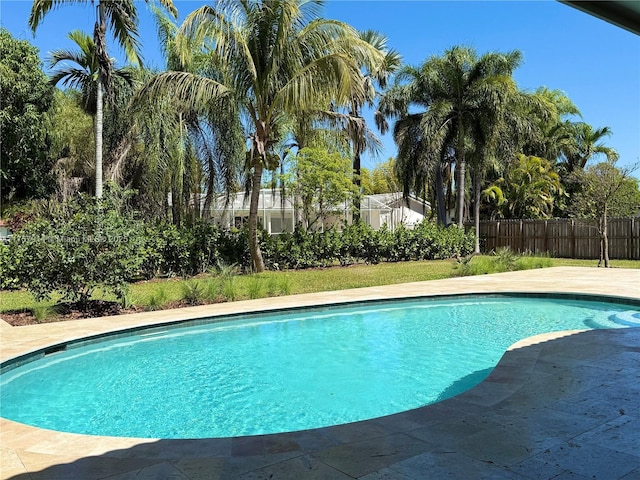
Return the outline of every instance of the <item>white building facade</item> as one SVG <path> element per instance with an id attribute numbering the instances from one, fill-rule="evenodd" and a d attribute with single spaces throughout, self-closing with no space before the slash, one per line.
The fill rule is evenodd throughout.
<path id="1" fill-rule="evenodd" d="M 410 197 L 408 202 L 403 198 L 401 193 L 390 193 L 364 196 L 361 201 L 360 211 L 362 221 L 377 230 L 386 225 L 388 229 L 393 230 L 402 224 L 406 227 L 411 228 L 422 221 L 430 209 L 429 204 L 415 197 Z M 268 189 L 263 189 L 260 193 L 258 215 L 262 226 L 269 233 L 275 235 L 285 232 L 293 232 L 298 217 L 293 198 L 287 196 L 283 198 L 280 191 L 275 191 Z M 222 196 L 215 198 L 208 215 L 216 224 L 226 228 L 239 227 L 249 219 L 249 201 L 243 193 L 238 193 L 227 200 Z M 339 228 L 345 223 L 352 223 L 352 203 L 345 200 L 344 204 L 331 209 L 330 213 L 314 223 L 312 229 L 322 231 L 331 227 Z"/>

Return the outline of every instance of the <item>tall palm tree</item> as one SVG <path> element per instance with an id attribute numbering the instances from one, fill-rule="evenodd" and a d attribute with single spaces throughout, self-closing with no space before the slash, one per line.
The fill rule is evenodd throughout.
<path id="1" fill-rule="evenodd" d="M 569 174 L 578 169 L 584 169 L 589 160 L 598 155 L 605 155 L 608 162 L 615 162 L 618 158 L 618 153 L 612 148 L 605 146 L 602 140 L 606 137 L 611 136 L 612 132 L 609 127 L 595 128 L 589 124 L 583 122 L 579 122 L 575 124 L 573 139 L 574 148 L 566 157 L 566 169 Z"/>
<path id="2" fill-rule="evenodd" d="M 48 66 L 53 69 L 50 80 L 53 85 L 61 84 L 64 86 L 78 89 L 81 93 L 80 99 L 83 110 L 91 116 L 95 127 L 97 112 L 97 98 L 98 84 L 97 80 L 99 68 L 94 41 L 90 36 L 79 30 L 74 30 L 67 35 L 78 47 L 78 50 L 55 50 L 49 53 Z M 126 68 L 117 68 L 112 65 L 112 81 L 132 85 L 133 81 L 131 71 Z"/>
<path id="3" fill-rule="evenodd" d="M 245 121 L 249 152 L 247 165 L 250 187 L 249 243 L 254 272 L 264 271 L 264 264 L 258 241 L 258 204 L 263 171 L 276 145 L 283 138 L 286 115 L 301 111 L 311 111 L 320 99 L 333 98 L 337 104 L 343 104 L 353 93 L 363 96 L 359 57 L 356 52 L 373 56 L 379 54 L 359 39 L 354 29 L 343 23 L 318 18 L 320 2 L 316 0 L 252 0 L 242 1 L 222 0 L 195 10 L 184 21 L 181 30 L 192 44 L 201 45 L 207 56 L 209 71 L 202 71 L 197 74 L 189 72 L 167 72 L 159 75 L 144 88 L 142 94 L 152 97 L 170 88 L 175 96 L 196 110 L 215 101 L 220 104 L 237 105 Z"/>
<path id="4" fill-rule="evenodd" d="M 567 97 L 565 93 L 558 90 L 550 90 L 544 86 L 536 90 L 532 95 L 535 102 L 543 108 L 531 110 L 527 113 L 536 125 L 539 134 L 528 139 L 523 148 L 523 154 L 532 155 L 547 159 L 553 162 L 558 162 L 575 152 L 575 122 L 572 117 L 580 117 L 580 112 L 573 102 Z"/>
<path id="5" fill-rule="evenodd" d="M 525 144 L 538 141 L 541 134 L 537 124 L 537 119 L 545 119 L 551 114 L 546 103 L 541 101 L 539 97 L 519 90 L 513 78 L 504 78 L 502 82 L 502 89 L 496 89 L 494 93 L 497 97 L 493 108 L 482 110 L 471 125 L 470 135 L 473 145 L 468 155 L 473 187 L 474 223 L 475 231 L 479 232 L 480 209 L 485 180 L 490 173 L 497 175 L 504 171 L 522 150 Z M 479 238 L 476 234 L 474 253 L 480 253 Z"/>
<path id="6" fill-rule="evenodd" d="M 439 149 L 449 141 L 449 147 L 455 152 L 456 174 L 456 214 L 458 226 L 462 227 L 464 218 L 467 140 L 478 117 L 501 109 L 499 102 L 506 102 L 505 96 L 499 93 L 509 81 L 513 71 L 521 62 L 521 52 L 515 51 L 506 54 L 496 53 L 487 53 L 478 58 L 474 50 L 470 48 L 457 46 L 445 52 L 443 57 L 432 57 L 422 66 L 422 73 L 425 77 L 427 91 L 429 92 L 431 103 L 423 121 L 427 136 L 433 137 L 434 148 Z"/>
<path id="7" fill-rule="evenodd" d="M 45 16 L 51 9 L 70 4 L 90 4 L 96 8 L 96 17 L 93 40 L 95 47 L 95 56 L 98 67 L 96 79 L 96 108 L 95 121 L 96 154 L 95 165 L 96 171 L 95 184 L 95 193 L 97 198 L 102 197 L 103 181 L 102 163 L 103 149 L 102 143 L 104 91 L 110 92 L 113 69 L 112 62 L 107 52 L 106 33 L 109 25 L 111 31 L 116 40 L 125 52 L 129 61 L 135 65 L 142 65 L 137 27 L 138 19 L 134 0 L 34 0 L 29 19 L 29 24 L 33 32 L 43 20 Z M 171 0 L 160 0 L 161 4 L 176 16 L 177 12 Z"/>
<path id="8" fill-rule="evenodd" d="M 411 182 L 435 177 L 438 197 L 438 219 L 444 221 L 443 168 L 453 160 L 456 166 L 456 179 L 457 223 L 462 226 L 464 218 L 466 165 L 466 155 L 473 143 L 473 134 L 482 118 L 490 119 L 497 117 L 508 97 L 503 91 L 512 87 L 511 73 L 521 62 L 521 54 L 517 51 L 504 54 L 498 53 L 487 53 L 478 58 L 474 50 L 467 47 L 458 46 L 446 51 L 442 57 L 434 56 L 418 67 L 407 66 L 398 73 L 396 84 L 383 98 L 379 106 L 379 122 L 384 126 L 383 117 L 398 118 L 394 130 L 394 136 L 399 147 L 397 167 L 406 189 Z M 419 107 L 422 111 L 415 113 L 409 111 L 410 107 Z"/>
<path id="9" fill-rule="evenodd" d="M 363 80 L 363 96 L 353 95 L 349 102 L 349 112 L 347 118 L 346 130 L 352 145 L 354 182 L 357 192 L 353 215 L 354 221 L 358 221 L 360 217 L 361 163 L 361 156 L 366 151 L 375 154 L 380 152 L 381 144 L 379 140 L 367 126 L 362 114 L 362 107 L 373 105 L 377 95 L 376 86 L 382 89 L 386 88 L 389 78 L 400 66 L 402 60 L 400 54 L 396 51 L 387 47 L 387 38 L 379 32 L 368 30 L 358 33 L 361 39 L 383 54 L 383 61 L 370 65 L 366 65 Z"/>
<path id="10" fill-rule="evenodd" d="M 381 96 L 375 115 L 376 124 L 384 135 L 390 128 L 388 120 L 395 120 L 393 131 L 394 140 L 398 147 L 395 169 L 396 175 L 402 185 L 404 197 L 413 192 L 426 198 L 426 186 L 434 181 L 438 223 L 447 226 L 447 221 L 442 174 L 444 165 L 445 152 L 435 152 L 429 148 L 429 139 L 425 137 L 421 122 L 424 114 L 430 106 L 430 98 L 419 69 L 405 65 L 399 72 L 394 85 Z M 421 112 L 409 112 L 409 106 Z"/>
<path id="11" fill-rule="evenodd" d="M 138 129 L 143 139 L 144 147 L 149 153 L 144 160 L 147 167 L 143 178 L 146 189 L 166 192 L 157 199 L 167 198 L 166 193 L 171 193 L 171 211 L 174 224 L 180 224 L 184 214 L 190 213 L 194 218 L 207 215 L 218 187 L 229 190 L 237 186 L 238 159 L 244 154 L 244 137 L 237 115 L 223 115 L 230 106 L 219 103 L 202 106 L 197 110 L 173 95 L 172 91 L 168 90 L 151 98 L 137 95 L 132 103 L 132 111 L 136 113 Z M 166 59 L 166 67 L 168 71 L 197 73 L 201 68 L 208 68 L 198 58 L 197 51 L 187 52 L 192 47 L 179 31 L 179 26 L 161 10 L 154 6 L 152 10 L 157 26 L 161 47 Z M 184 46 L 182 59 L 178 51 L 178 45 Z M 204 192 L 204 202 L 199 198 Z"/>

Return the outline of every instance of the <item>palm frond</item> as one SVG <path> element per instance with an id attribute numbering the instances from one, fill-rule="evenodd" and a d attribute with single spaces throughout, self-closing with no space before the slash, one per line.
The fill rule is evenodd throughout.
<path id="1" fill-rule="evenodd" d="M 50 10 L 55 9 L 66 4 L 79 4 L 91 2 L 93 0 L 34 0 L 28 21 L 28 24 L 34 33 L 36 29 Z"/>

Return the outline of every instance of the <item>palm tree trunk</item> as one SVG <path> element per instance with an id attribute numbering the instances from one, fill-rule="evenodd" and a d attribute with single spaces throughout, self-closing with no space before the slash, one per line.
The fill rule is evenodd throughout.
<path id="1" fill-rule="evenodd" d="M 101 1 L 97 6 L 97 21 L 94 27 L 94 41 L 96 49 L 96 55 L 99 65 L 97 79 L 96 110 L 96 153 L 95 166 L 96 170 L 95 177 L 95 192 L 96 198 L 101 198 L 103 191 L 103 112 L 104 100 L 103 98 L 105 86 L 109 89 L 109 75 L 110 61 L 106 51 L 105 36 L 106 29 L 105 6 Z"/>
<path id="2" fill-rule="evenodd" d="M 457 174 L 456 185 L 457 219 L 457 223 L 459 227 L 463 227 L 465 196 L 465 178 L 466 174 L 465 170 L 464 145 L 464 135 L 461 129 L 458 136 L 458 142 L 456 154 L 456 170 Z M 458 127 L 462 129 L 462 125 Z"/>
<path id="3" fill-rule="evenodd" d="M 603 250 L 604 264 L 605 268 L 610 268 L 608 249 L 608 226 L 607 209 L 605 204 L 603 215 L 603 230 L 602 234 Z"/>
<path id="4" fill-rule="evenodd" d="M 443 179 L 442 164 L 438 164 L 436 167 L 436 185 L 437 207 L 437 214 L 438 224 L 448 227 L 448 221 L 445 203 L 444 187 L 443 183 Z"/>
<path id="5" fill-rule="evenodd" d="M 480 221 L 480 211 L 481 189 L 480 173 L 476 171 L 476 175 L 474 177 L 474 218 L 475 240 L 474 253 L 479 255 L 480 251 L 479 239 Z"/>
<path id="6" fill-rule="evenodd" d="M 258 240 L 258 210 L 263 164 L 259 159 L 253 161 L 253 173 L 249 215 L 249 246 L 253 269 L 255 273 L 259 273 L 264 272 L 265 268 Z"/>
<path id="7" fill-rule="evenodd" d="M 359 223 L 361 218 L 361 212 L 360 214 L 361 206 L 360 198 L 361 190 L 361 156 L 356 145 L 353 163 L 354 182 L 356 189 L 356 194 L 354 198 L 353 223 Z"/>
<path id="8" fill-rule="evenodd" d="M 174 225 L 179 227 L 181 224 L 181 211 L 182 207 L 181 202 L 181 192 L 177 189 L 175 179 L 173 179 L 172 182 L 171 197 L 172 195 L 172 203 L 171 207 L 172 211 L 172 220 Z"/>
<path id="9" fill-rule="evenodd" d="M 207 175 L 207 181 L 206 192 L 202 215 L 202 218 L 207 219 L 211 218 L 211 207 L 213 200 L 215 184 L 214 183 L 215 176 L 212 174 L 215 172 L 215 168 L 212 156 L 208 154 L 207 160 L 209 175 Z"/>
<path id="10" fill-rule="evenodd" d="M 98 73 L 97 85 L 95 127 L 95 145 L 96 149 L 95 158 L 95 194 L 96 198 L 101 198 L 103 193 L 103 87 L 101 75 Z"/>

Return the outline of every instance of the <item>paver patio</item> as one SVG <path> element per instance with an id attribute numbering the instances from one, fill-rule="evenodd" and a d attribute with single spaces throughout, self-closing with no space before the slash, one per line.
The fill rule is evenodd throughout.
<path id="1" fill-rule="evenodd" d="M 0 479 L 226 479 L 430 479 L 449 478 L 472 479 L 640 479 L 640 328 L 540 335 L 512 345 L 486 380 L 459 396 L 429 406 L 363 422 L 291 433 L 224 439 L 184 440 L 138 439 L 78 435 L 39 429 L 0 418 Z M 640 300 L 640 270 L 559 267 L 548 269 L 517 272 L 221 304 L 166 311 L 13 328 L 0 320 L 0 361 L 61 342 L 111 331 L 183 319 L 215 316 L 231 313 L 372 299 L 461 293 L 512 292 L 553 292 L 599 294 Z"/>

